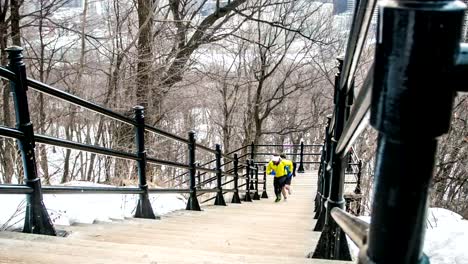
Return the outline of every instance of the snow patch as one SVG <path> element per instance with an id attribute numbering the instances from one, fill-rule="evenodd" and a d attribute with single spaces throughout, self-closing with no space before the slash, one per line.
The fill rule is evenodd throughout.
<path id="1" fill-rule="evenodd" d="M 426 231 L 423 251 L 429 258 L 431 264 L 468 264 L 468 252 L 465 247 L 468 243 L 468 220 L 463 220 L 462 216 L 449 210 L 441 208 L 429 208 L 427 219 Z M 350 250 L 352 255 L 357 258 L 359 250 L 349 238 L 347 237 Z M 360 216 L 359 218 L 369 223 L 371 220 L 369 216 Z"/>
<path id="2" fill-rule="evenodd" d="M 134 194 L 44 194 L 44 203 L 54 225 L 71 225 L 75 223 L 81 223 L 90 224 L 96 221 L 111 222 L 114 220 L 121 220 L 127 217 L 133 217 L 139 196 Z M 0 195 L 0 204 L 2 204 L 2 210 L 0 210 L 0 230 L 7 230 L 22 229 L 24 223 L 25 203 L 26 195 Z M 185 209 L 186 204 L 186 200 L 181 194 L 150 194 L 149 197 L 153 210 L 156 215 L 163 215 L 176 210 Z M 62 185 L 73 186 L 82 186 L 113 187 L 113 186 L 88 182 L 77 181 L 68 183 Z"/>

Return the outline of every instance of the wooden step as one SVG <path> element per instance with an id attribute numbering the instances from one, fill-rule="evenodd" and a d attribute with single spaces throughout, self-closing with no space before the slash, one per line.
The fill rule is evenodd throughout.
<path id="1" fill-rule="evenodd" d="M 57 228 L 67 230 L 70 235 L 64 238 L 8 232 L 0 232 L 0 263 L 145 263 L 151 264 L 172 263 L 301 263 L 320 264 L 351 263 L 304 258 L 314 249 L 321 233 L 312 231 L 315 224 L 313 209 L 315 192 L 316 176 L 309 174 L 302 174 L 293 181 L 294 194 L 286 202 L 274 203 L 273 198 L 239 204 L 228 204 L 228 206 L 203 206 L 203 211 L 176 211 L 163 216 L 161 220 L 139 219 L 129 219 L 91 224 L 80 224 Z"/>

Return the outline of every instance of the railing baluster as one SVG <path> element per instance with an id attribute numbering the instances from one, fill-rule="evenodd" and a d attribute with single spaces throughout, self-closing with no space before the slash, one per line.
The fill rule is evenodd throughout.
<path id="1" fill-rule="evenodd" d="M 195 134 L 194 130 L 189 132 L 188 155 L 189 174 L 190 180 L 189 182 L 190 186 L 190 196 L 187 203 L 186 210 L 190 210 L 201 211 L 201 209 L 198 201 L 196 191 L 197 193 L 196 186 L 196 174 L 195 153 L 196 147 Z"/>
<path id="2" fill-rule="evenodd" d="M 197 179 L 198 183 L 197 185 L 200 189 L 202 184 L 201 177 L 201 173 L 198 169 L 197 174 Z M 200 162 L 199 162 L 195 165 L 198 167 L 200 167 Z"/>
<path id="3" fill-rule="evenodd" d="M 304 144 L 303 140 L 301 140 L 300 149 L 300 161 L 299 166 L 297 172 L 299 173 L 303 173 L 305 172 L 303 163 L 304 151 Z"/>
<path id="4" fill-rule="evenodd" d="M 331 116 L 327 116 L 327 125 L 325 131 L 324 158 L 323 162 L 321 175 L 318 176 L 321 177 L 321 183 L 320 188 L 321 197 L 320 204 L 315 216 L 317 220 L 316 224 L 313 231 L 322 231 L 325 221 L 326 214 L 326 210 L 325 205 L 329 195 L 330 187 L 330 178 L 329 163 L 331 155 L 330 150 L 331 146 L 331 137 L 329 132 L 331 123 Z"/>
<path id="5" fill-rule="evenodd" d="M 255 192 L 253 198 L 253 200 L 260 200 L 260 197 L 258 191 L 258 165 L 255 165 Z M 252 165 L 254 164 L 252 160 Z"/>
<path id="6" fill-rule="evenodd" d="M 360 159 L 358 165 L 357 179 L 357 183 L 354 192 L 355 194 L 359 195 L 356 202 L 357 203 L 356 214 L 356 215 L 360 215 L 361 213 L 361 206 L 362 201 L 361 190 L 361 178 L 362 162 Z"/>
<path id="7" fill-rule="evenodd" d="M 361 174 L 362 166 L 362 162 L 360 159 L 358 163 L 357 167 L 358 165 L 357 176 L 357 184 L 354 191 L 355 194 L 361 194 Z"/>
<path id="8" fill-rule="evenodd" d="M 263 187 L 263 191 L 261 197 L 261 198 L 268 199 L 267 191 L 266 190 L 266 185 L 267 183 L 266 178 L 267 180 L 266 173 L 266 166 L 263 166 L 263 182 L 264 180 Z"/>
<path id="9" fill-rule="evenodd" d="M 239 161 L 237 153 L 235 154 L 234 155 L 234 176 L 234 191 L 231 203 L 239 203 L 240 205 L 241 201 L 239 196 L 238 181 L 239 178 L 238 173 L 238 163 Z"/>
<path id="10" fill-rule="evenodd" d="M 251 171 L 250 184 L 250 190 L 255 190 L 255 184 L 254 186 L 255 178 L 255 172 L 254 161 L 252 160 L 250 160 Z"/>
<path id="11" fill-rule="evenodd" d="M 215 148 L 216 152 L 216 163 L 217 189 L 217 193 L 214 205 L 226 206 L 226 204 L 223 196 L 222 185 L 222 176 L 221 161 L 221 157 L 222 153 L 221 152 L 221 148 L 220 144 L 216 144 Z"/>
<path id="12" fill-rule="evenodd" d="M 244 199 L 245 202 L 252 202 L 252 199 L 250 193 L 250 170 L 251 172 L 250 164 L 249 160 L 246 160 L 246 191 Z"/>
<path id="13" fill-rule="evenodd" d="M 317 188 L 316 195 L 314 201 L 314 213 L 315 211 L 314 219 L 317 219 L 319 215 L 319 211 L 321 195 L 322 195 L 321 189 L 322 181 L 322 176 L 321 178 L 322 171 L 324 164 L 324 160 L 325 152 L 323 148 L 322 147 L 320 161 L 317 177 Z"/>
<path id="14" fill-rule="evenodd" d="M 147 161 L 146 156 L 145 141 L 144 132 L 145 134 L 144 106 L 136 106 L 132 109 L 134 109 L 135 120 L 137 124 L 135 127 L 135 135 L 136 133 L 135 141 L 137 149 L 137 154 L 139 159 L 137 162 L 138 169 L 139 187 L 144 193 L 139 194 L 139 198 L 135 214 L 135 218 L 159 219 L 161 217 L 156 217 L 153 211 L 149 198 L 147 181 L 146 176 L 146 169 Z"/>
<path id="15" fill-rule="evenodd" d="M 37 173 L 37 167 L 35 156 L 35 145 L 33 125 L 30 119 L 27 92 L 28 88 L 27 83 L 26 68 L 23 60 L 22 47 L 14 46 L 6 49 L 9 60 L 8 68 L 16 74 L 16 80 L 9 82 L 13 96 L 16 115 L 16 128 L 24 133 L 24 137 L 17 141 L 21 152 L 26 185 L 32 188 L 33 192 L 27 195 L 27 200 L 23 232 L 28 233 L 51 235 L 56 236 L 56 232 L 43 202 L 43 198 L 40 179 Z"/>
<path id="16" fill-rule="evenodd" d="M 340 89 L 338 80 L 342 70 L 343 62 L 343 58 L 338 58 L 339 64 L 338 73 L 335 79 L 335 122 L 330 148 L 331 157 L 330 162 L 331 166 L 330 189 L 327 201 L 325 221 L 321 235 L 315 250 L 312 256 L 314 258 L 320 258 L 340 260 L 351 260 L 351 256 L 345 234 L 332 218 L 330 214 L 331 210 L 336 207 L 343 209 L 345 205 L 345 201 L 343 195 L 345 173 L 345 169 L 347 164 L 347 159 L 340 156 L 336 151 L 337 143 L 342 134 L 345 121 L 345 113 L 347 97 L 346 89 Z"/>

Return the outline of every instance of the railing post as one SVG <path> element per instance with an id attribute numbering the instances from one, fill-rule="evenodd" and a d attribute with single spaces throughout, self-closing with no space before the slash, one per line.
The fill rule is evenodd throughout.
<path id="1" fill-rule="evenodd" d="M 300 153 L 300 163 L 297 171 L 299 172 L 297 173 L 303 173 L 305 172 L 303 163 L 304 149 L 304 144 L 303 140 L 301 140 Z"/>
<path id="2" fill-rule="evenodd" d="M 358 165 L 357 179 L 357 183 L 354 193 L 358 195 L 361 195 L 361 178 L 362 162 L 360 159 Z M 356 215 L 360 215 L 361 211 L 361 210 L 362 196 L 358 197 L 356 213 Z"/>
<path id="3" fill-rule="evenodd" d="M 16 79 L 10 82 L 11 91 L 13 95 L 16 118 L 16 128 L 24 133 L 24 137 L 17 141 L 22 157 L 25 180 L 26 185 L 33 189 L 32 193 L 27 195 L 27 201 L 25 215 L 25 220 L 23 230 L 24 233 L 29 233 L 51 235 L 56 236 L 56 232 L 43 202 L 43 198 L 40 178 L 38 177 L 35 156 L 35 143 L 33 125 L 30 118 L 27 94 L 27 78 L 25 65 L 23 61 L 22 48 L 17 46 L 6 48 L 9 60 L 8 68 L 15 73 Z"/>
<path id="4" fill-rule="evenodd" d="M 345 234 L 331 216 L 331 210 L 336 207 L 344 209 L 345 204 L 345 200 L 343 196 L 344 182 L 347 159 L 342 157 L 341 153 L 336 153 L 337 144 L 342 134 L 345 122 L 346 97 L 347 95 L 345 89 L 340 88 L 339 80 L 343 64 L 343 58 L 338 58 L 339 63 L 338 72 L 335 81 L 335 119 L 330 151 L 331 157 L 330 162 L 331 166 L 330 189 L 326 207 L 325 224 L 316 248 L 312 256 L 314 258 L 319 258 L 339 260 L 352 260 Z"/>
<path id="5" fill-rule="evenodd" d="M 237 153 L 235 154 L 234 155 L 234 162 L 233 160 L 234 166 L 234 191 L 231 203 L 239 203 L 240 205 L 241 201 L 239 196 L 238 181 L 239 177 L 238 172 L 238 162 L 239 162 Z"/>
<path id="6" fill-rule="evenodd" d="M 381 18 L 378 26 L 373 89 L 372 94 L 370 123 L 378 132 L 378 142 L 375 161 L 374 195 L 367 251 L 359 254 L 366 261 L 379 264 L 396 263 L 404 264 L 417 263 L 430 263 L 422 251 L 426 224 L 428 190 L 433 172 L 438 137 L 449 131 L 452 108 L 457 87 L 453 84 L 463 80 L 453 80 L 450 75 L 455 69 L 456 58 L 460 55 L 461 34 L 466 6 L 460 1 L 420 1 L 404 1 L 382 2 L 380 6 Z M 419 102 L 418 107 L 414 105 L 415 100 Z M 419 160 L 415 163 L 415 156 Z"/>
<path id="7" fill-rule="evenodd" d="M 249 160 L 246 160 L 246 191 L 244 199 L 245 202 L 252 202 L 252 199 L 250 193 L 250 170 L 251 172 L 250 164 Z"/>
<path id="8" fill-rule="evenodd" d="M 328 198 L 330 187 L 329 189 L 330 183 L 330 175 L 328 167 L 331 155 L 330 150 L 331 146 L 331 137 L 329 132 L 331 121 L 331 116 L 327 116 L 327 125 L 325 131 L 325 143 L 323 147 L 324 153 L 324 157 L 321 174 L 318 176 L 321 178 L 320 191 L 320 203 L 319 208 L 316 212 L 316 214 L 314 217 L 317 221 L 313 231 L 322 231 L 325 222 L 326 210 L 325 205 Z"/>
<path id="9" fill-rule="evenodd" d="M 362 166 L 362 162 L 360 159 L 358 163 L 357 167 L 358 165 L 357 176 L 357 184 L 354 191 L 355 194 L 361 194 L 361 174 Z"/>
<path id="10" fill-rule="evenodd" d="M 344 170 L 348 173 L 352 173 L 353 171 L 353 169 L 351 163 L 353 163 L 352 157 L 351 153 L 352 151 L 351 149 L 350 152 L 346 155 L 347 163 L 346 170 Z"/>
<path id="11" fill-rule="evenodd" d="M 197 198 L 196 189 L 196 172 L 195 155 L 196 145 L 195 138 L 195 134 L 194 130 L 189 132 L 188 153 L 188 159 L 190 183 L 190 196 L 187 203 L 186 210 L 190 210 L 201 211 L 201 209 Z"/>
<path id="12" fill-rule="evenodd" d="M 249 172 L 251 172 L 250 183 L 250 190 L 255 190 L 255 184 L 254 186 L 255 178 L 255 170 L 254 161 L 252 160 L 250 160 L 251 171 Z"/>
<path id="13" fill-rule="evenodd" d="M 135 127 L 135 135 L 136 133 L 135 141 L 137 149 L 137 154 L 139 159 L 137 162 L 139 181 L 139 188 L 144 192 L 139 195 L 139 198 L 134 218 L 142 218 L 157 219 L 154 213 L 149 199 L 148 188 L 146 177 L 146 168 L 147 162 L 146 157 L 145 142 L 144 135 L 145 131 L 144 112 L 144 106 L 136 106 L 132 109 L 134 110 L 135 120 L 137 124 Z"/>
<path id="14" fill-rule="evenodd" d="M 314 215 L 314 219 L 317 219 L 319 214 L 319 210 L 321 195 L 321 188 L 322 182 L 321 177 L 322 169 L 324 161 L 324 157 L 325 153 L 323 148 L 322 147 L 321 154 L 320 163 L 317 176 L 317 188 L 316 195 L 314 201 L 314 211 L 316 214 Z"/>
<path id="15" fill-rule="evenodd" d="M 255 192 L 253 198 L 253 200 L 260 200 L 260 197 L 258 191 L 258 165 L 255 165 Z M 253 166 L 253 161 L 252 164 Z"/>
<path id="16" fill-rule="evenodd" d="M 197 185 L 200 189 L 202 184 L 201 177 L 201 172 L 199 171 L 197 171 L 197 179 L 198 183 Z M 200 167 L 200 162 L 196 163 L 196 166 L 199 167 Z"/>
<path id="17" fill-rule="evenodd" d="M 216 144 L 215 151 L 216 149 L 216 163 L 217 189 L 218 189 L 214 205 L 226 206 L 226 204 L 223 196 L 222 183 L 222 176 L 221 161 L 221 157 L 222 153 L 221 152 L 221 148 L 220 144 Z"/>
<path id="18" fill-rule="evenodd" d="M 267 180 L 266 173 L 266 166 L 263 166 L 263 191 L 261 197 L 261 198 L 268 199 L 268 197 L 266 189 Z"/>

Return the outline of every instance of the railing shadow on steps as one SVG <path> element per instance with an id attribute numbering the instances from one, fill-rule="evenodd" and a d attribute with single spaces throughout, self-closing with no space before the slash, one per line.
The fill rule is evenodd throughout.
<path id="1" fill-rule="evenodd" d="M 339 65 L 335 80 L 334 111 L 328 118 L 319 174 L 318 201 L 320 211 L 317 223 L 322 231 L 317 247 L 307 257 L 340 260 L 351 260 L 345 232 L 357 244 L 360 250 L 357 263 L 400 264 L 430 263 L 422 251 L 429 184 L 432 176 L 438 137 L 448 132 L 453 102 L 457 92 L 468 92 L 468 44 L 460 42 L 466 5 L 457 0 L 439 1 L 385 1 L 380 3 L 377 29 L 375 59 L 356 98 L 354 96 L 354 77 L 377 0 L 361 0 L 357 2 L 344 58 L 338 58 Z M 377 151 L 375 155 L 373 200 L 370 225 L 344 211 L 345 203 L 343 192 L 347 163 L 358 166 L 358 177 L 363 163 L 355 160 L 350 163 L 349 158 L 353 143 L 367 125 L 367 118 L 378 133 Z M 356 192 L 360 195 L 360 188 L 356 188 Z M 360 186 L 360 176 L 356 181 Z M 417 166 L 414 160 L 418 157 Z"/>

